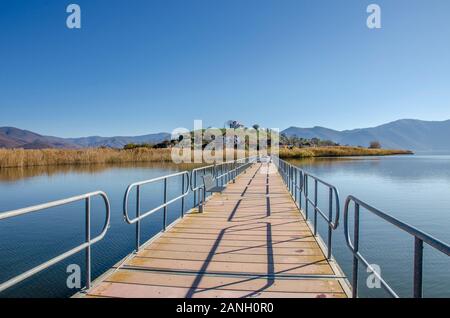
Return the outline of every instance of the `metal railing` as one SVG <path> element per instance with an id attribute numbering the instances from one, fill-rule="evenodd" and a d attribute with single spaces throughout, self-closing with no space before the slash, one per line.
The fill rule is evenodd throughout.
<path id="1" fill-rule="evenodd" d="M 327 241 L 327 258 L 331 260 L 332 254 L 332 234 L 333 230 L 336 230 L 339 224 L 340 210 L 339 192 L 336 187 L 311 174 L 304 171 L 300 168 L 293 165 L 283 160 L 276 158 L 278 169 L 288 189 L 301 211 L 303 211 L 303 198 L 304 200 L 304 216 L 306 220 L 309 220 L 309 208 L 312 204 L 314 217 L 313 220 L 313 231 L 315 236 L 317 236 L 317 216 L 320 215 L 326 222 L 328 226 Z M 319 186 L 326 187 L 328 194 L 328 210 L 326 215 L 319 206 Z M 314 192 L 312 198 L 309 193 L 309 182 L 311 179 L 314 183 Z"/>
<path id="2" fill-rule="evenodd" d="M 193 194 L 193 207 L 196 207 L 201 201 L 201 196 L 202 194 L 200 190 L 204 187 L 203 182 L 199 182 L 202 176 L 209 174 L 215 176 L 216 172 L 216 170 L 215 165 L 209 165 L 207 166 L 206 166 L 194 169 L 191 172 L 190 187 Z"/>
<path id="3" fill-rule="evenodd" d="M 145 218 L 162 209 L 163 209 L 163 230 L 167 229 L 167 210 L 170 205 L 181 200 L 181 210 L 180 217 L 184 217 L 185 203 L 185 199 L 192 191 L 195 199 L 195 192 L 202 193 L 203 184 L 197 184 L 197 179 L 202 172 L 204 174 L 209 173 L 213 174 L 217 182 L 227 183 L 233 180 L 254 162 L 254 158 L 243 159 L 195 169 L 190 173 L 186 171 L 130 184 L 127 188 L 124 196 L 123 207 L 123 213 L 125 221 L 129 224 L 136 224 L 136 252 L 140 247 L 140 222 Z M 0 284 L 0 292 L 5 290 L 42 271 L 83 250 L 86 250 L 86 290 L 90 289 L 91 285 L 91 246 L 99 241 L 103 239 L 109 227 L 110 219 L 110 202 L 105 192 L 98 191 L 69 198 L 16 210 L 5 212 L 0 214 L 0 221 L 26 214 L 85 200 L 85 209 L 86 219 L 85 223 L 86 237 L 86 241 L 82 244 L 50 260 Z M 164 191 L 163 194 L 163 204 L 144 213 L 141 210 L 141 187 L 149 184 L 163 182 Z M 104 201 L 106 209 L 106 218 L 104 226 L 100 234 L 96 238 L 91 238 L 91 198 L 96 196 L 101 196 Z M 182 193 L 178 196 L 168 200 L 168 180 L 177 177 L 181 178 L 181 183 Z M 136 187 L 136 204 L 135 208 L 136 214 L 135 218 L 130 218 L 128 210 L 129 200 L 131 192 Z M 203 200 L 199 200 L 199 205 L 202 209 Z M 196 182 L 191 182 L 194 177 Z"/>
<path id="4" fill-rule="evenodd" d="M 206 174 L 211 174 L 216 181 L 216 185 L 222 185 L 226 184 L 230 182 L 235 182 L 235 178 L 243 172 L 256 161 L 257 157 L 249 157 L 245 158 L 207 166 L 195 169 L 191 173 L 191 189 L 193 193 L 194 197 L 194 207 L 198 206 L 197 205 L 197 198 L 198 200 L 199 212 L 203 212 L 203 206 L 206 196 L 204 186 L 202 181 L 200 184 L 199 179 Z"/>
<path id="5" fill-rule="evenodd" d="M 83 250 L 86 252 L 86 289 L 90 289 L 91 285 L 91 246 L 101 240 L 105 236 L 109 226 L 110 220 L 110 204 L 107 196 L 103 191 L 99 191 L 51 202 L 11 211 L 0 214 L 0 221 L 3 220 L 24 215 L 30 213 L 44 210 L 55 207 L 61 206 L 80 201 L 85 200 L 85 242 L 82 244 L 46 262 L 8 280 L 0 285 L 0 292 L 1 292 L 21 282 L 46 269 L 54 265 Z M 101 196 L 105 202 L 106 216 L 105 222 L 101 233 L 96 237 L 91 239 L 91 197 Z"/>
<path id="6" fill-rule="evenodd" d="M 173 174 L 139 182 L 133 183 L 128 186 L 124 196 L 123 207 L 123 213 L 125 221 L 129 224 L 136 224 L 136 251 L 139 251 L 140 245 L 140 221 L 152 214 L 162 209 L 163 209 L 163 231 L 165 231 L 167 227 L 167 212 L 168 206 L 180 200 L 181 200 L 181 210 L 180 217 L 184 216 L 185 197 L 190 193 L 190 175 L 188 171 L 185 171 Z M 160 205 L 142 214 L 140 210 L 140 194 L 141 186 L 163 181 L 164 192 L 163 193 L 163 204 Z M 168 180 L 177 177 L 181 177 L 182 189 L 182 194 L 172 199 L 168 200 Z M 128 205 L 130 193 L 133 188 L 136 188 L 136 218 L 130 219 L 128 212 Z"/>
<path id="7" fill-rule="evenodd" d="M 359 250 L 359 231 L 360 209 L 361 207 L 414 237 L 414 257 L 413 280 L 413 297 L 418 298 L 423 298 L 423 251 L 424 243 L 450 257 L 450 245 L 447 244 L 420 230 L 389 215 L 364 202 L 353 196 L 350 196 L 346 198 L 344 213 L 344 231 L 346 242 L 353 255 L 352 278 L 352 297 L 358 297 L 358 276 L 359 260 L 379 279 L 384 289 L 393 297 L 398 298 L 399 296 L 363 256 Z M 349 208 L 352 201 L 354 204 L 354 222 L 353 242 L 350 237 L 348 217 L 349 213 Z"/>

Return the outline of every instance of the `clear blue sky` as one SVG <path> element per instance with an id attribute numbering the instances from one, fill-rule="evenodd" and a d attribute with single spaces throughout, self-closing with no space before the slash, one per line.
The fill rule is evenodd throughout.
<path id="1" fill-rule="evenodd" d="M 343 1 L 303 0 L 51 0 L 0 0 L 0 126 L 14 126 L 45 134 L 69 137 L 92 135 L 132 135 L 171 130 L 177 127 L 192 127 L 194 119 L 202 119 L 206 125 L 221 126 L 228 119 L 237 119 L 249 125 L 258 123 L 266 127 L 286 128 L 292 125 L 305 127 L 319 125 L 337 129 L 346 129 L 371 126 L 402 118 L 433 120 L 450 119 L 450 0 L 347 0 Z M 366 26 L 366 6 L 375 2 L 382 7 L 382 30 L 369 30 Z M 82 30 L 66 29 L 66 6 L 71 3 L 80 4 L 82 11 Z"/>

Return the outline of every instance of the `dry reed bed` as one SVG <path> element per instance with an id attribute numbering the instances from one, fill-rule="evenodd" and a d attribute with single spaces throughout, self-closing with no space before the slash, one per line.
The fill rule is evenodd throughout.
<path id="1" fill-rule="evenodd" d="M 334 157 L 357 156 L 376 156 L 399 155 L 409 155 L 414 153 L 408 150 L 377 149 L 373 149 L 357 147 L 341 146 L 333 146 L 331 147 L 322 147 L 300 148 L 296 148 L 290 149 L 284 148 L 280 149 L 280 158 L 287 159 L 309 158 L 312 157 Z"/>
<path id="2" fill-rule="evenodd" d="M 63 149 L 43 149 L 35 150 L 13 149 L 0 149 L 0 168 L 70 165 L 108 164 L 150 162 L 172 162 L 171 149 L 159 149 L 139 148 L 127 150 L 112 149 L 106 148 L 92 148 L 75 150 Z M 332 157 L 355 156 L 378 156 L 404 154 L 412 154 L 412 152 L 404 150 L 371 149 L 365 148 L 338 146 L 339 147 L 318 147 L 306 148 L 280 149 L 280 157 L 284 159 L 293 159 L 313 157 Z"/>
<path id="3" fill-rule="evenodd" d="M 43 149 L 35 150 L 13 149 L 0 149 L 0 168 L 15 167 L 49 166 L 52 165 L 74 165 L 97 164 L 107 164 L 133 162 L 166 162 L 171 161 L 171 153 L 170 149 L 154 149 L 140 148 L 129 150 L 125 150 L 101 148 L 95 149 L 82 149 L 78 150 L 58 149 Z"/>

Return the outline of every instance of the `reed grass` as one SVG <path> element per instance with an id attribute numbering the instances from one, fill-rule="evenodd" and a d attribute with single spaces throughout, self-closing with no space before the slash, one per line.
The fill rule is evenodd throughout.
<path id="1" fill-rule="evenodd" d="M 72 150 L 64 149 L 43 149 L 35 150 L 13 149 L 0 149 L 0 168 L 17 167 L 49 166 L 64 165 L 110 164 L 132 162 L 167 162 L 171 161 L 171 149 L 154 149 L 140 148 L 128 150 L 124 150 L 103 148 L 91 148 L 89 149 Z"/>
<path id="2" fill-rule="evenodd" d="M 382 149 L 374 149 L 358 147 L 344 146 L 330 146 L 328 147 L 320 147 L 298 148 L 281 148 L 279 154 L 280 158 L 285 159 L 297 159 L 301 158 L 322 157 L 329 157 L 372 156 L 404 155 L 410 155 L 414 153 L 408 150 Z"/>
<path id="3" fill-rule="evenodd" d="M 142 148 L 128 149 L 91 148 L 78 150 L 62 149 L 41 149 L 35 150 L 13 149 L 0 149 L 0 168 L 19 167 L 53 166 L 68 165 L 109 164 L 128 163 L 159 162 L 172 162 L 171 149 L 160 149 Z M 326 147 L 294 148 L 291 149 L 285 148 L 280 149 L 280 158 L 285 159 L 294 159 L 314 157 L 333 157 L 356 156 L 378 156 L 408 154 L 412 154 L 412 152 L 405 150 L 374 149 L 354 147 L 338 146 Z"/>

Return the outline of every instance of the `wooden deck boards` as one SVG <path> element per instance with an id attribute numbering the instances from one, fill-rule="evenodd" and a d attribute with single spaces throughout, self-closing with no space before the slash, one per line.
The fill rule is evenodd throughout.
<path id="1" fill-rule="evenodd" d="M 234 184 L 230 184 L 222 195 L 214 195 L 206 204 L 203 214 L 193 212 L 150 243 L 99 279 L 85 296 L 90 297 L 218 297 L 222 298 L 243 297 L 347 297 L 340 274 L 326 259 L 316 239 L 297 208 L 275 168 L 272 164 L 255 164 L 239 177 Z"/>

